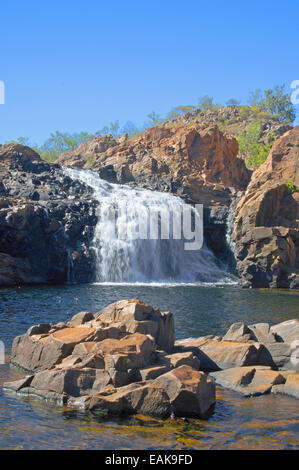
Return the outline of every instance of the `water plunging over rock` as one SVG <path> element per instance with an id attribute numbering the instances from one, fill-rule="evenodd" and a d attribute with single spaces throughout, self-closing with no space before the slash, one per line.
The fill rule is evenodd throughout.
<path id="1" fill-rule="evenodd" d="M 126 227 L 128 233 L 135 233 L 140 230 L 139 215 L 143 213 L 147 216 L 149 210 L 155 210 L 161 214 L 181 217 L 183 210 L 190 207 L 181 198 L 160 192 L 134 188 L 125 185 L 111 184 L 102 179 L 93 171 L 64 168 L 66 175 L 89 186 L 94 190 L 93 197 L 99 202 L 97 213 L 98 221 L 96 226 L 92 245 L 95 251 L 97 260 L 96 273 L 96 280 L 102 282 L 131 282 L 168 281 L 191 282 L 227 282 L 233 280 L 232 276 L 221 267 L 210 250 L 205 245 L 199 250 L 185 250 L 184 244 L 186 240 L 172 239 L 172 227 L 170 227 L 170 239 L 162 239 L 160 235 L 158 239 L 120 239 L 115 229 L 115 211 L 111 208 L 117 208 L 120 201 L 126 209 L 126 213 L 116 214 L 118 224 Z"/>

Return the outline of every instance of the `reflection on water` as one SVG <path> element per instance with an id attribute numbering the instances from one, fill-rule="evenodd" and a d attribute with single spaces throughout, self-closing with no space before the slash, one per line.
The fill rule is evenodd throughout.
<path id="1" fill-rule="evenodd" d="M 293 398 L 272 395 L 248 399 L 226 390 L 218 389 L 215 413 L 208 421 L 173 419 L 162 421 L 140 416 L 121 421 L 104 421 L 95 415 L 83 414 L 34 399 L 22 398 L 0 391 L 0 448 L 15 449 L 177 449 L 299 449 L 299 401 Z M 43 321 L 58 321 L 68 319 L 80 310 L 90 310 L 94 312 L 111 302 L 123 298 L 139 298 L 158 306 L 163 310 L 172 310 L 175 315 L 177 337 L 196 336 L 212 333 L 223 333 L 233 321 L 242 320 L 252 323 L 258 321 L 267 321 L 274 323 L 298 316 L 298 293 L 286 291 L 261 291 L 243 290 L 237 287 L 207 287 L 99 286 L 81 286 L 35 287 L 0 289 L 0 339 L 5 341 L 8 352 L 13 338 L 35 323 Z M 5 365 L 0 367 L 0 389 L 4 381 L 19 377 L 16 371 Z"/>

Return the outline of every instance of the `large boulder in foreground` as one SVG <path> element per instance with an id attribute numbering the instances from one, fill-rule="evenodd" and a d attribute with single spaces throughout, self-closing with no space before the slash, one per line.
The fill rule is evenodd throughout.
<path id="1" fill-rule="evenodd" d="M 155 379 L 154 384 L 161 387 L 165 390 L 169 397 L 173 412 L 177 416 L 200 417 L 204 417 L 208 415 L 216 401 L 215 394 L 215 385 L 214 380 L 208 377 L 202 372 L 197 371 L 186 365 L 183 365 Z"/>
<path id="2" fill-rule="evenodd" d="M 174 340 L 174 321 L 171 312 L 162 313 L 156 308 L 135 299 L 130 299 L 114 303 L 95 314 L 84 311 L 77 314 L 69 321 L 55 324 L 45 323 L 32 326 L 25 334 L 16 338 L 13 343 L 11 359 L 12 363 L 32 373 L 19 381 L 4 384 L 4 389 L 23 395 L 38 397 L 61 404 L 92 410 L 99 410 L 104 413 L 115 415 L 141 413 L 157 417 L 182 416 L 206 417 L 215 403 L 215 386 L 214 381 L 198 370 L 201 362 L 192 352 L 173 352 Z"/>
<path id="3" fill-rule="evenodd" d="M 93 409 L 100 409 L 111 414 L 128 413 L 126 414 L 141 413 L 155 415 L 166 417 L 172 414 L 176 416 L 204 418 L 210 414 L 215 403 L 215 385 L 214 380 L 208 377 L 202 372 L 196 371 L 190 367 L 185 365 L 177 368 L 163 375 L 149 383 L 142 382 L 105 393 L 93 397 L 88 408 Z"/>
<path id="4" fill-rule="evenodd" d="M 235 251 L 238 272 L 242 280 L 244 286 L 260 287 L 299 288 L 299 146 L 299 126 L 296 126 L 276 141 L 266 161 L 253 174 L 245 194 L 238 204 L 235 215 L 234 231 Z"/>
<path id="5" fill-rule="evenodd" d="M 104 393 L 93 396 L 84 406 L 92 411 L 99 410 L 108 415 L 118 415 L 142 414 L 156 417 L 165 418 L 169 417 L 171 413 L 171 406 L 169 398 L 165 390 L 161 387 L 156 386 L 154 383 L 148 382 L 142 382 L 119 388 L 115 390 L 111 389 Z"/>
<path id="6" fill-rule="evenodd" d="M 246 167 L 244 160 L 238 156 L 238 141 L 233 137 L 221 132 L 216 124 L 186 126 L 177 124 L 173 127 L 156 126 L 150 129 L 142 135 L 132 139 L 120 139 L 116 142 L 109 136 L 103 136 L 89 141 L 73 151 L 61 155 L 57 161 L 60 165 L 89 168 L 98 173 L 100 177 L 110 182 L 148 188 L 152 190 L 167 192 L 181 197 L 187 202 L 204 204 L 204 232 L 206 242 L 216 255 L 223 258 L 227 256 L 228 252 L 225 235 L 228 210 L 237 192 L 245 190 L 249 181 L 251 173 Z"/>
<path id="7" fill-rule="evenodd" d="M 34 373 L 18 381 L 4 384 L 4 389 L 24 395 L 32 395 L 61 404 L 93 410 L 99 410 L 104 413 L 115 415 L 141 413 L 161 417 L 167 417 L 171 415 L 205 417 L 215 402 L 215 382 L 194 368 L 200 368 L 200 361 L 190 352 L 169 354 L 173 351 L 174 339 L 174 322 L 171 312 L 162 313 L 157 309 L 135 299 L 130 299 L 114 303 L 94 315 L 90 312 L 79 312 L 69 321 L 56 324 L 44 323 L 32 326 L 25 334 L 14 339 L 10 362 Z"/>

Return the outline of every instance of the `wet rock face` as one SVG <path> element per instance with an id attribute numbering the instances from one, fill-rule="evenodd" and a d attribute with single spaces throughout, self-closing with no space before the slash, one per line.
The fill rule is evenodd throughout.
<path id="1" fill-rule="evenodd" d="M 283 135 L 274 145 L 265 163 L 253 173 L 251 181 L 246 192 L 237 207 L 234 228 L 234 237 L 236 249 L 237 269 L 245 287 L 268 287 L 299 288 L 299 180 L 299 125 Z"/>
<path id="2" fill-rule="evenodd" d="M 66 176 L 58 165 L 50 165 L 42 161 L 37 153 L 25 146 L 10 144 L 0 147 L 0 191 L 1 195 L 0 210 L 0 285 L 13 285 L 17 284 L 50 282 L 61 283 L 75 279 L 79 282 L 87 282 L 92 280 L 94 261 L 93 253 L 89 247 L 93 234 L 94 227 L 97 220 L 95 214 L 97 202 L 92 199 L 92 190 L 83 184 Z"/>

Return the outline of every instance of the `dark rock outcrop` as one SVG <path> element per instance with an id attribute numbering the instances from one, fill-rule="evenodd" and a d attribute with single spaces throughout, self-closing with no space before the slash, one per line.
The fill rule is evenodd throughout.
<path id="1" fill-rule="evenodd" d="M 94 254 L 89 247 L 93 236 L 93 232 L 97 219 L 95 215 L 97 204 L 92 198 L 92 189 L 66 176 L 59 165 L 51 165 L 41 160 L 38 154 L 28 147 L 12 144 L 0 146 L 0 189 L 1 193 L 0 206 L 0 285 L 10 285 L 30 283 L 62 283 L 76 279 L 80 282 L 87 282 L 93 279 Z"/>
<path id="2" fill-rule="evenodd" d="M 299 125 L 283 135 L 280 139 L 276 141 L 265 163 L 254 172 L 247 190 L 237 207 L 234 229 L 234 236 L 236 251 L 237 269 L 244 286 L 261 287 L 298 288 L 299 284 L 299 145 Z"/>

